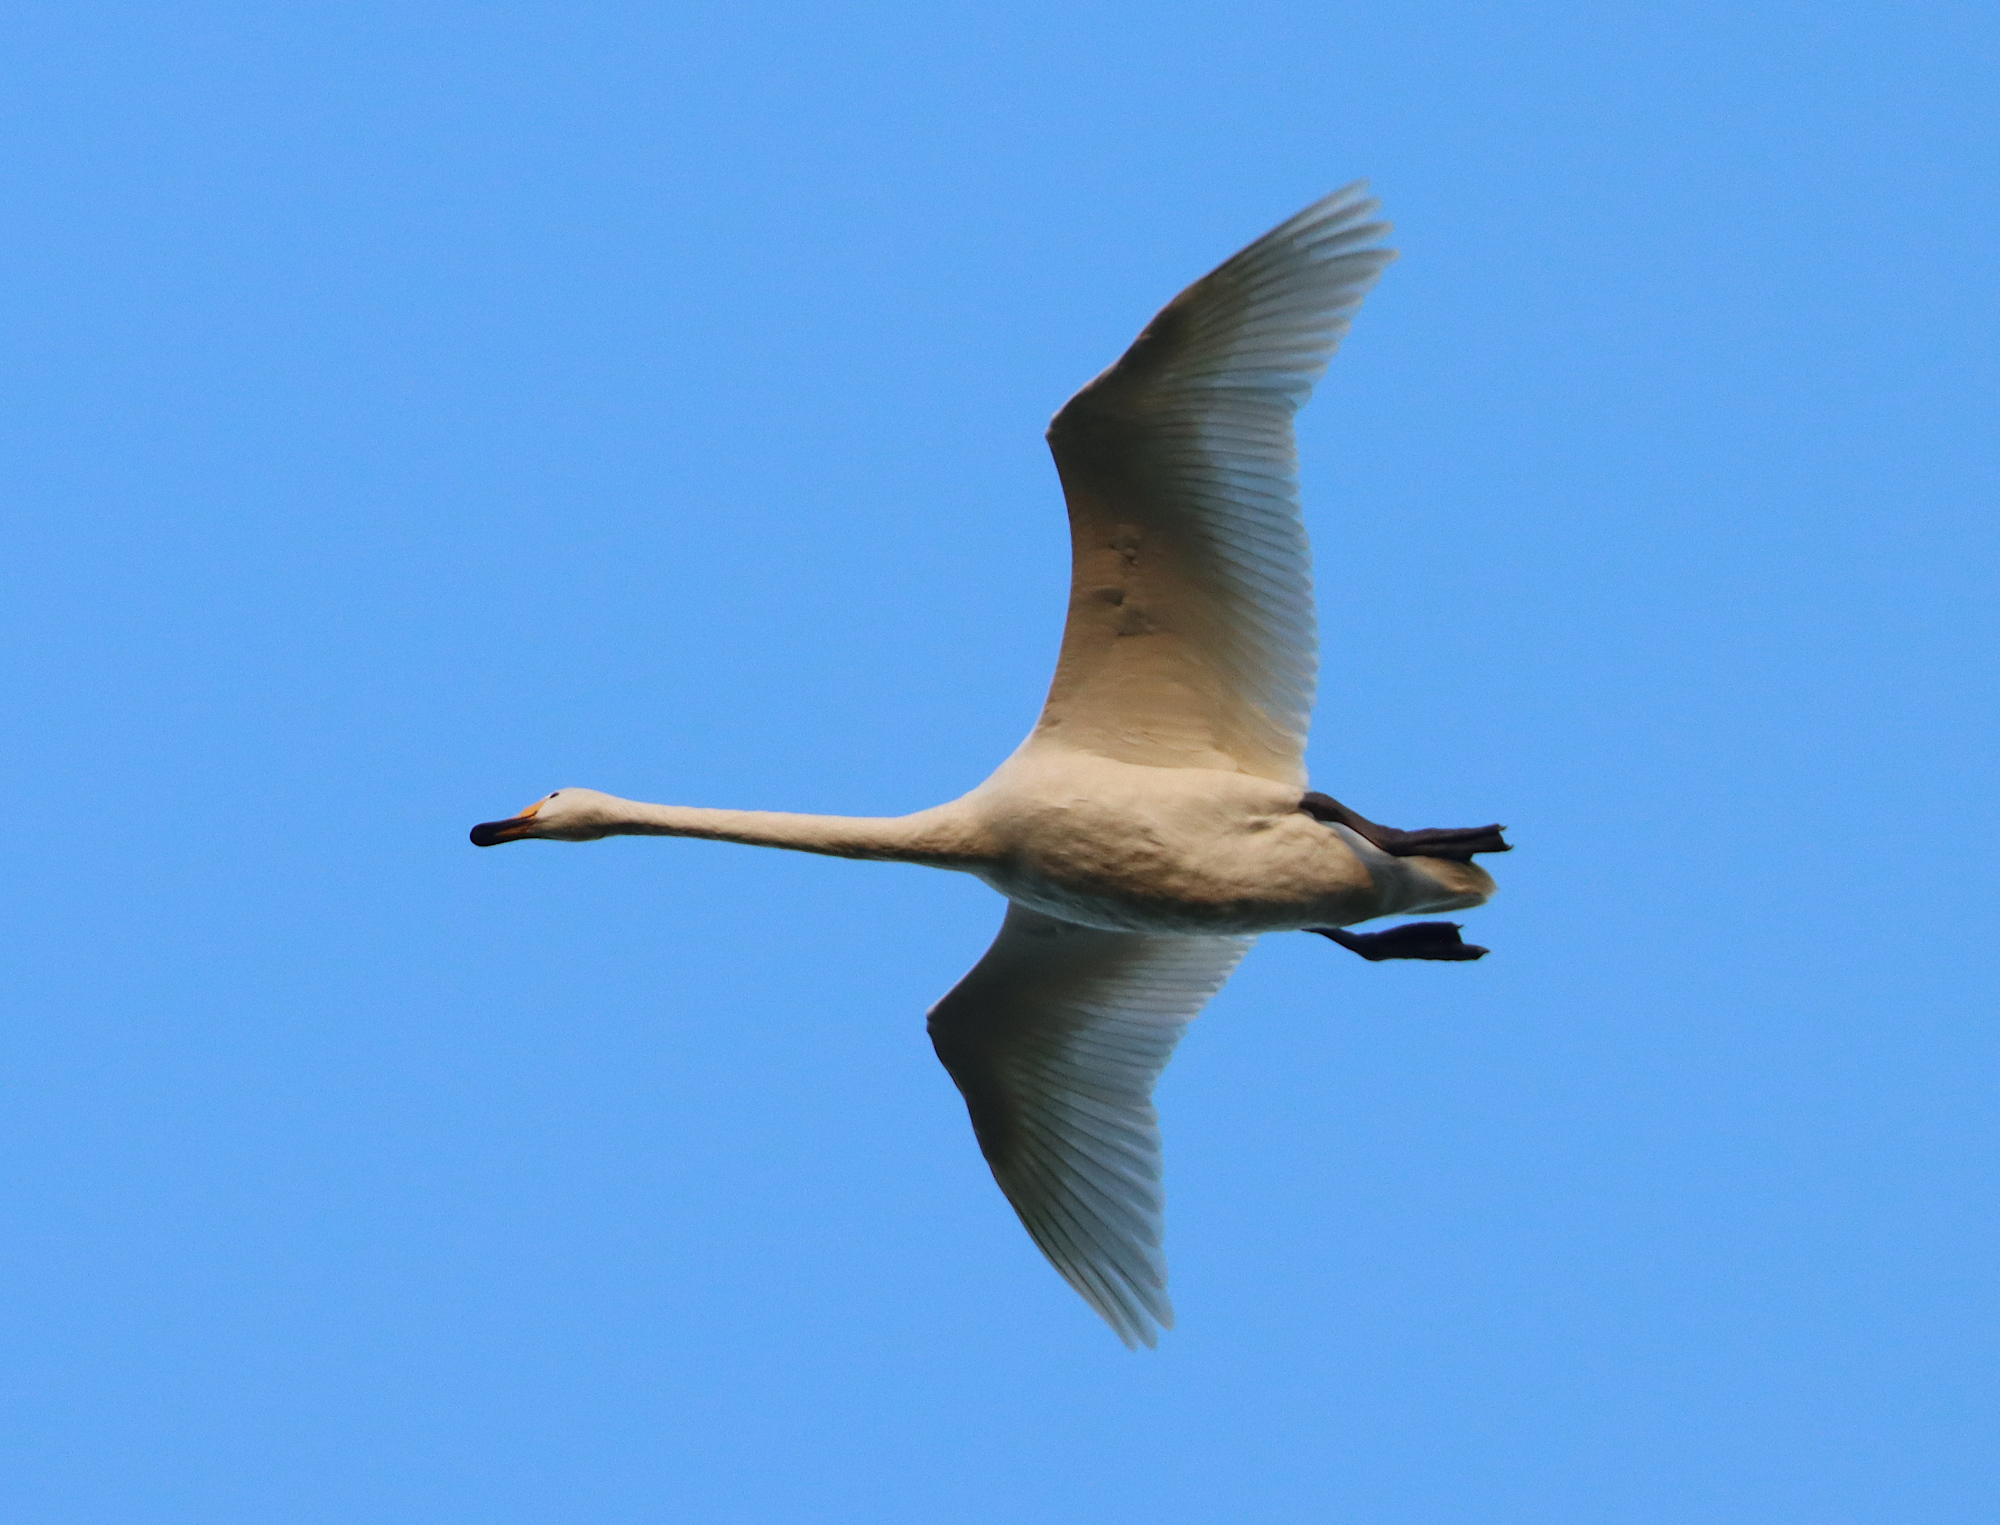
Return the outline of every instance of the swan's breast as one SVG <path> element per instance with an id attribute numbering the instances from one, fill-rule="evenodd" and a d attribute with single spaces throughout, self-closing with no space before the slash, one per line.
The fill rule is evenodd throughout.
<path id="1" fill-rule="evenodd" d="M 997 852 L 977 872 L 1007 897 L 1053 916 L 1111 929 L 1190 934 L 1250 933 L 1345 923 L 1381 914 L 1376 876 L 1341 836 L 1297 811 L 1298 789 L 1245 775 L 1198 769 L 1145 767 L 1077 754 L 1050 763 L 1017 758 L 965 802 L 977 805 Z"/>

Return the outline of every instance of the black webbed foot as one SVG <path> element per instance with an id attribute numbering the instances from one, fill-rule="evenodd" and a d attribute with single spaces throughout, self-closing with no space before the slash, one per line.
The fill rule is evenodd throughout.
<path id="1" fill-rule="evenodd" d="M 1511 851 L 1501 834 L 1504 828 L 1498 824 L 1476 828 L 1403 830 L 1373 822 L 1328 796 L 1315 791 L 1305 793 L 1298 808 L 1317 820 L 1346 826 L 1383 851 L 1395 856 L 1428 856 L 1467 862 L 1475 853 Z"/>
<path id="2" fill-rule="evenodd" d="M 1406 959 L 1445 961 L 1471 961 L 1484 957 L 1490 950 L 1484 947 L 1463 943 L 1460 934 L 1460 924 L 1448 922 L 1416 922 L 1378 932 L 1355 933 L 1333 928 L 1308 928 L 1371 961 Z"/>

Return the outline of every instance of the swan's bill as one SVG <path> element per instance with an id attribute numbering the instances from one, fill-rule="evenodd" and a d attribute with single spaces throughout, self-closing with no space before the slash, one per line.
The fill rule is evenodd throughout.
<path id="1" fill-rule="evenodd" d="M 514 817 L 498 821 L 479 823 L 470 829 L 470 840 L 474 846 L 486 847 L 524 838 L 530 830 L 530 824 L 546 800 L 539 800 Z"/>

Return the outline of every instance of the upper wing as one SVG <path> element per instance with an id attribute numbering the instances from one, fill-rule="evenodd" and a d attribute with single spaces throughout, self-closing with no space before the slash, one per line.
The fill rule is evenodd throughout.
<path id="1" fill-rule="evenodd" d="M 1150 1093 L 1184 1031 L 1229 975 L 1252 940 L 1232 937 L 1171 937 L 1098 931 L 1012 905 L 989 952 L 930 1013 L 929 1028 L 937 1052 L 966 1100 L 980 1148 L 1028 1232 L 1061 1274 L 1130 1346 L 1157 1343 L 1156 1325 L 1172 1327 L 1172 1309 L 1165 1292 L 1160 1138 Z"/>
<path id="2" fill-rule="evenodd" d="M 1393 252 L 1373 246 L 1389 225 L 1370 220 L 1379 207 L 1358 181 L 1304 210 L 1189 287 L 1158 314 L 1119 361 L 1080 391 L 1054 418 L 1048 435 L 1066 494 L 1074 545 L 1071 601 L 1057 672 L 1031 745 L 1052 743 L 1145 765 L 1211 767 L 1300 784 L 1318 660 L 1308 546 L 1300 515 L 1292 422 Z"/>

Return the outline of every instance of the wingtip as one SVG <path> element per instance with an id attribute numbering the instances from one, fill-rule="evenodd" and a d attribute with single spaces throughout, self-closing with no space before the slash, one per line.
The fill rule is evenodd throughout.
<path id="1" fill-rule="evenodd" d="M 1380 209 L 1381 200 L 1371 194 L 1371 181 L 1365 176 L 1337 188 L 1302 209 L 1292 220 L 1319 220 L 1338 215 L 1345 220 L 1360 220 Z"/>
<path id="2" fill-rule="evenodd" d="M 1128 1350 L 1157 1350 L 1161 1333 L 1172 1328 L 1172 1314 L 1169 1308 L 1165 1318 L 1127 1313 L 1123 1318 L 1114 1318 L 1111 1313 L 1093 1303 L 1092 1307 L 1106 1322 Z"/>

